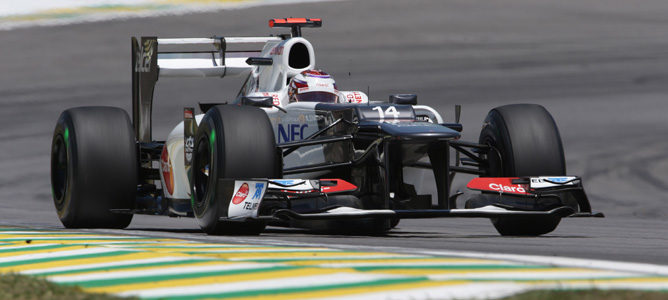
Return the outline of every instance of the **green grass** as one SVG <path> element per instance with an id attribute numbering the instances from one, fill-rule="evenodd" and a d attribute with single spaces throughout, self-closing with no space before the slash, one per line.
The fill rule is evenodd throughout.
<path id="1" fill-rule="evenodd" d="M 130 299 L 128 298 L 122 298 L 109 295 L 86 293 L 77 287 L 58 285 L 47 281 L 43 279 L 27 276 L 11 274 L 0 275 L 0 300 L 17 300 L 40 299 L 66 300 L 111 299 Z"/>
<path id="2" fill-rule="evenodd" d="M 536 290 L 503 298 L 503 300 L 634 300 L 638 299 L 647 300 L 659 300 L 668 299 L 668 292 L 657 292 L 626 290 L 567 290 L 563 291 L 549 290 Z"/>

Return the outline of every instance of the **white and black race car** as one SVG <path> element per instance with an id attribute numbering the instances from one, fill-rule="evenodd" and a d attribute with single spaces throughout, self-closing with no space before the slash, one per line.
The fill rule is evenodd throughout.
<path id="1" fill-rule="evenodd" d="M 460 141 L 459 106 L 450 124 L 432 107 L 417 104 L 417 96 L 408 94 L 389 95 L 389 101 L 370 101 L 362 91 L 339 91 L 330 75 L 316 69 L 313 45 L 301 36 L 302 27 L 321 27 L 321 19 L 289 18 L 269 20 L 270 27 L 288 27 L 292 33 L 266 37 L 227 37 L 166 39 L 151 37 L 132 38 L 132 120 L 123 109 L 108 107 L 78 107 L 63 111 L 57 123 L 52 142 L 51 177 L 54 202 L 60 219 L 67 228 L 87 227 L 122 228 L 128 226 L 134 214 L 142 214 L 195 217 L 203 230 L 211 234 L 259 234 L 267 224 L 378 233 L 391 230 L 401 218 L 488 217 L 501 235 L 540 235 L 553 231 L 564 216 L 603 216 L 592 211 L 579 177 L 567 175 L 561 139 L 553 118 L 542 106 L 530 104 L 506 105 L 492 109 L 486 118 L 477 143 Z M 155 140 L 152 135 L 152 109 L 154 88 L 159 77 L 185 77 L 219 77 L 240 76 L 247 79 L 235 100 L 227 102 L 199 104 L 200 115 L 191 107 L 184 107 L 184 121 L 177 125 L 165 140 Z M 457 198 L 463 193 L 451 193 L 451 185 L 456 172 L 479 175 L 468 184 L 469 189 L 482 191 L 465 201 L 465 208 L 457 208 Z M 421 169 L 430 170 L 433 180 L 425 182 L 410 175 Z"/>

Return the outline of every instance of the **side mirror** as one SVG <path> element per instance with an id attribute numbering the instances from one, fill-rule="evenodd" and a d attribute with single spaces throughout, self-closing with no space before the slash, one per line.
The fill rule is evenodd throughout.
<path id="1" fill-rule="evenodd" d="M 273 107 L 273 99 L 270 95 L 269 97 L 242 97 L 241 102 L 242 105 L 245 105 L 259 107 L 264 107 L 269 108 Z"/>
<path id="2" fill-rule="evenodd" d="M 273 63 L 273 59 L 269 57 L 249 57 L 245 62 L 249 65 L 272 65 Z"/>
<path id="3" fill-rule="evenodd" d="M 400 104 L 417 105 L 417 95 L 415 94 L 394 94 L 389 96 L 389 102 L 395 104 Z"/>
<path id="4" fill-rule="evenodd" d="M 198 104 L 201 112 L 205 114 L 206 113 L 207 113 L 209 109 L 217 105 L 223 105 L 227 104 L 227 102 L 219 103 L 203 103 L 199 102 Z"/>

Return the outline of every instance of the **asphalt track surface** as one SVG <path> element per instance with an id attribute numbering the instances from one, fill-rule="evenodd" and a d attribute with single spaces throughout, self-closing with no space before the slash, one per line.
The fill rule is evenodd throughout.
<path id="1" fill-rule="evenodd" d="M 500 238 L 487 220 L 446 219 L 402 220 L 398 228 L 383 237 L 323 235 L 298 230 L 271 228 L 259 237 L 247 237 L 247 241 L 372 246 L 380 250 L 392 247 L 565 256 L 668 264 L 668 98 L 668 2 L 661 0 L 622 1 L 586 0 L 573 1 L 517 0 L 380 1 L 331 2 L 260 7 L 204 14 L 123 20 L 56 27 L 20 29 L 0 33 L 0 224 L 61 227 L 51 203 L 49 176 L 49 152 L 53 127 L 62 109 L 85 105 L 109 105 L 131 110 L 129 36 L 154 35 L 164 37 L 249 36 L 275 33 L 265 25 L 271 17 L 300 16 L 323 17 L 324 28 L 304 30 L 306 37 L 315 45 L 317 65 L 335 76 L 339 88 L 369 90 L 373 99 L 385 99 L 389 93 L 416 92 L 420 103 L 434 106 L 451 121 L 454 104 L 463 104 L 464 138 L 476 141 L 483 117 L 491 107 L 512 103 L 539 103 L 551 112 L 559 125 L 566 152 L 568 173 L 582 175 L 594 209 L 607 213 L 605 219 L 565 219 L 555 232 L 539 238 Z M 182 106 L 193 106 L 196 101 L 226 101 L 238 91 L 239 80 L 199 79 L 161 79 L 156 89 L 154 113 L 154 138 L 164 138 L 181 116 Z M 217 241 L 235 240 L 224 237 L 208 237 L 200 233 L 194 220 L 138 215 L 125 232 Z M 458 180 L 455 188 L 463 189 L 465 178 Z"/>

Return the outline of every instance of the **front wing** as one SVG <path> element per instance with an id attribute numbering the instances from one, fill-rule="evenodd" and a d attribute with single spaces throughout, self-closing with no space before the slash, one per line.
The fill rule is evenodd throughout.
<path id="1" fill-rule="evenodd" d="M 486 182 L 490 182 L 507 180 L 519 184 L 537 182 L 536 178 L 540 179 L 541 184 L 535 184 L 527 186 L 526 192 L 508 194 L 515 197 L 519 196 L 531 198 L 538 198 L 547 192 L 551 195 L 558 193 L 573 193 L 578 199 L 581 203 L 578 208 L 564 205 L 545 210 L 534 210 L 520 209 L 501 204 L 492 204 L 477 208 L 463 209 L 361 209 L 349 207 L 330 207 L 320 211 L 302 213 L 289 209 L 278 209 L 266 214 L 258 214 L 262 199 L 269 197 L 274 199 L 281 198 L 286 200 L 342 194 L 352 194 L 358 187 L 341 179 L 304 180 L 300 179 L 260 179 L 238 180 L 219 180 L 219 184 L 226 186 L 228 193 L 221 193 L 227 195 L 219 197 L 218 201 L 228 201 L 228 214 L 220 219 L 228 221 L 242 221 L 253 219 L 270 221 L 275 220 L 321 220 L 344 219 L 387 218 L 442 218 L 449 217 L 472 218 L 514 218 L 537 217 L 603 217 L 602 213 L 593 213 L 590 208 L 578 177 L 569 177 L 565 184 L 560 184 L 549 180 L 547 185 L 544 177 L 534 178 L 485 178 Z M 501 196 L 504 191 L 497 191 Z M 472 189 L 476 188 L 470 185 Z"/>

